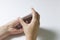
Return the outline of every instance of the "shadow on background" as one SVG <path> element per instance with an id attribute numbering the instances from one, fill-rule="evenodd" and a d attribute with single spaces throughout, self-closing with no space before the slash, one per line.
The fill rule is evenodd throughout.
<path id="1" fill-rule="evenodd" d="M 51 31 L 44 29 L 40 28 L 38 34 L 38 40 L 41 40 L 39 39 L 44 40 L 55 40 L 56 34 L 52 31 Z"/>
<path id="2" fill-rule="evenodd" d="M 55 40 L 55 38 L 56 34 L 54 32 L 44 29 L 40 28 L 38 34 L 38 40 Z M 13 38 L 20 37 L 24 35 L 25 34 L 20 34 L 16 35 L 13 35 L 6 38 L 4 39 L 7 40 L 11 40 Z"/>

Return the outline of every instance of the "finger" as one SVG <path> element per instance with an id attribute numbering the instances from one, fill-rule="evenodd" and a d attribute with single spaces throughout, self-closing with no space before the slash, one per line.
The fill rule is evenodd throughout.
<path id="1" fill-rule="evenodd" d="M 10 29 L 10 34 L 16 34 L 23 33 L 23 29 L 18 30 L 16 29 L 12 29 L 14 28 Z"/>
<path id="2" fill-rule="evenodd" d="M 18 33 L 23 33 L 23 29 L 21 28 L 22 29 L 18 30 Z"/>
<path id="3" fill-rule="evenodd" d="M 14 20 L 10 23 L 12 23 L 12 25 L 16 25 L 18 23 L 18 19 Z"/>
<path id="4" fill-rule="evenodd" d="M 12 26 L 10 27 L 14 26 L 18 24 L 18 19 L 12 21 L 11 21 L 6 25 Z"/>
<path id="5" fill-rule="evenodd" d="M 35 18 L 36 16 L 36 12 L 34 8 L 30 9 L 32 10 L 32 17 Z"/>
<path id="6" fill-rule="evenodd" d="M 34 8 L 32 8 L 32 20 L 30 24 L 32 24 L 36 19 L 36 10 L 35 12 Z"/>
<path id="7" fill-rule="evenodd" d="M 12 32 L 17 30 L 13 28 L 9 28 L 8 31 Z"/>
<path id="8" fill-rule="evenodd" d="M 12 31 L 16 33 L 15 34 L 23 33 L 23 29 L 17 30 L 17 29 L 14 31 Z"/>
<path id="9" fill-rule="evenodd" d="M 26 25 L 27 25 L 23 20 L 23 19 L 19 17 L 19 20 L 20 24 L 24 27 Z"/>

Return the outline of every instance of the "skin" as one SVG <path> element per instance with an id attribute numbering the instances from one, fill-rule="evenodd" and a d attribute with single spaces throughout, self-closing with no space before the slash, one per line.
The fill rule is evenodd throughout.
<path id="1" fill-rule="evenodd" d="M 32 18 L 31 23 L 28 24 L 24 22 L 22 18 L 19 18 L 20 23 L 22 24 L 23 28 L 26 38 L 26 40 L 36 40 L 37 36 L 37 32 L 39 28 L 39 23 L 40 25 L 39 20 L 40 15 L 32 8 Z"/>
<path id="2" fill-rule="evenodd" d="M 18 24 L 19 21 L 17 20 L 19 19 L 11 21 L 10 22 L 6 24 L 1 27 L 0 28 L 0 40 L 2 40 L 7 37 L 7 36 L 12 35 L 23 33 L 23 29 L 22 28 L 18 30 L 14 28 L 16 24 Z"/>
<path id="3" fill-rule="evenodd" d="M 12 35 L 23 33 L 23 30 L 26 37 L 26 40 L 36 40 L 37 36 L 38 28 L 39 30 L 39 23 L 40 25 L 39 20 L 40 14 L 39 16 L 38 12 L 36 12 L 32 7 L 32 18 L 31 23 L 28 24 L 24 22 L 22 18 L 18 18 L 17 20 L 14 20 L 6 24 L 1 27 L 0 28 L 0 40 L 2 40 L 7 37 L 7 36 Z M 19 23 L 18 22 L 24 27 L 18 30 L 13 27 L 17 26 L 15 25 Z"/>

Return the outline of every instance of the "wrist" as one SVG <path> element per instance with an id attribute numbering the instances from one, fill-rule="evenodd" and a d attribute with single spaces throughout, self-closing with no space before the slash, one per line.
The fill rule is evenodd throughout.
<path id="1" fill-rule="evenodd" d="M 26 38 L 26 40 L 36 40 L 37 36 L 29 35 L 27 35 Z"/>

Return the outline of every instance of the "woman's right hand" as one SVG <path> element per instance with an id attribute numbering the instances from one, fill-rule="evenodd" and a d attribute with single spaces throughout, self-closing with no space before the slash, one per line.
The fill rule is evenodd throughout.
<path id="1" fill-rule="evenodd" d="M 23 27 L 24 32 L 26 36 L 27 38 L 28 36 L 28 40 L 31 40 L 29 39 L 34 40 L 35 40 L 37 36 L 37 33 L 39 26 L 40 23 L 39 22 L 40 15 L 32 8 L 32 18 L 31 23 L 28 24 L 24 22 L 22 18 L 19 18 L 19 20 L 21 24 Z"/>

